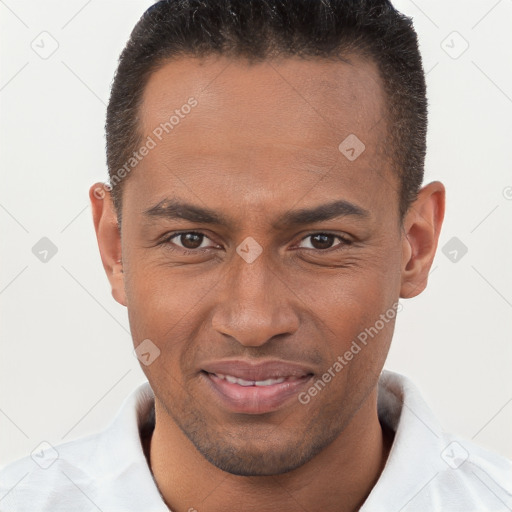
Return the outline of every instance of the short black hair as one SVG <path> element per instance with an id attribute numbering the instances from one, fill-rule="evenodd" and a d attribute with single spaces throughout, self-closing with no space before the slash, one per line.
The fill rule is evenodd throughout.
<path id="1" fill-rule="evenodd" d="M 427 127 L 427 106 L 425 78 L 416 34 L 411 19 L 398 12 L 388 0 L 161 0 L 150 7 L 138 21 L 119 59 L 119 63 L 112 85 L 106 120 L 106 150 L 112 198 L 117 211 L 120 216 L 122 184 L 118 173 L 142 142 L 139 123 L 143 93 L 150 76 L 168 60 L 185 56 L 203 57 L 214 54 L 259 61 L 279 56 L 322 59 L 341 58 L 349 54 L 372 59 L 377 65 L 387 101 L 387 142 L 394 169 L 399 177 L 400 219 L 417 196 L 423 180 Z"/>

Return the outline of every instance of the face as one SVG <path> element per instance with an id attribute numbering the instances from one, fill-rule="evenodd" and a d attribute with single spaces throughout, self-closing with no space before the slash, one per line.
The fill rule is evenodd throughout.
<path id="1" fill-rule="evenodd" d="M 405 286 L 412 290 L 410 261 L 413 250 L 398 216 L 398 182 L 384 148 L 386 143 L 385 100 L 375 64 L 354 58 L 351 63 L 287 59 L 250 65 L 241 61 L 210 57 L 201 61 L 190 57 L 167 63 L 152 75 L 145 91 L 141 115 L 142 141 L 152 146 L 124 182 L 121 235 L 99 233 L 104 260 L 118 251 L 122 259 L 122 274 L 107 264 L 116 299 L 127 306 L 135 346 L 149 339 L 152 354 L 160 353 L 149 366 L 141 365 L 156 395 L 157 412 L 182 431 L 206 459 L 223 470 L 240 475 L 277 475 L 305 464 L 340 435 L 374 390 L 393 335 L 395 305 Z M 311 390 L 327 371 L 331 376 L 328 382 Z M 352 348 L 353 358 L 343 357 Z"/>

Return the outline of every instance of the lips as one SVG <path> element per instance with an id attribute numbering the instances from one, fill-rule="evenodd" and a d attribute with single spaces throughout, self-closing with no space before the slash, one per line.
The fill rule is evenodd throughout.
<path id="1" fill-rule="evenodd" d="M 218 373 L 214 374 L 219 378 L 227 381 L 233 384 L 237 384 L 243 386 L 267 386 L 281 383 L 285 381 L 288 377 L 270 378 L 263 380 L 259 380 L 253 381 L 235 377 L 231 375 L 225 375 Z"/>
<path id="2" fill-rule="evenodd" d="M 208 373 L 226 375 L 252 382 L 263 381 L 270 379 L 290 378 L 295 377 L 300 378 L 315 372 L 312 369 L 306 366 L 295 363 L 276 360 L 269 360 L 257 363 L 252 363 L 247 361 L 235 360 L 224 360 L 222 361 L 212 362 L 202 365 L 202 370 Z"/>
<path id="3" fill-rule="evenodd" d="M 276 360 L 263 362 L 258 364 L 237 360 L 225 360 L 204 364 L 201 372 L 203 380 L 215 401 L 230 412 L 250 414 L 261 414 L 275 411 L 299 393 L 302 388 L 309 383 L 314 373 L 311 368 L 295 363 Z"/>

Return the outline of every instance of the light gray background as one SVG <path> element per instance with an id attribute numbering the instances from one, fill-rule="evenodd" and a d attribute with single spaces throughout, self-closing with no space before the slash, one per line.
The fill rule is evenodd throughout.
<path id="1" fill-rule="evenodd" d="M 125 397 L 145 379 L 132 352 L 126 311 L 113 300 L 98 254 L 87 194 L 90 183 L 106 179 L 103 129 L 106 103 L 118 56 L 135 22 L 151 1 L 66 0 L 45 2 L 0 0 L 1 73 L 0 80 L 2 186 L 0 190 L 1 259 L 0 268 L 1 353 L 0 366 L 0 466 L 33 450 L 43 439 L 55 445 L 96 431 L 108 425 Z M 511 228 L 512 212 L 512 31 L 512 0 L 443 0 L 421 1 L 399 0 L 394 5 L 413 18 L 420 37 L 429 90 L 430 121 L 427 180 L 441 179 L 447 187 L 447 214 L 428 289 L 420 297 L 403 302 L 387 367 L 412 377 L 448 431 L 452 431 L 512 458 L 512 384 L 511 380 L 512 258 Z M 44 236 L 56 245 L 58 252 L 45 264 L 35 257 L 31 248 Z M 448 246 L 446 256 L 441 250 L 454 236 L 468 248 L 467 255 Z M 44 60 L 35 52 L 50 51 L 53 37 L 59 43 L 56 52 Z"/>

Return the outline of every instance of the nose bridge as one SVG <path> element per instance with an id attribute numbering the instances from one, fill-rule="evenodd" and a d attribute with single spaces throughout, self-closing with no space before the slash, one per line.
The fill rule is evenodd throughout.
<path id="1" fill-rule="evenodd" d="M 298 317 L 285 291 L 286 287 L 271 268 L 272 261 L 264 251 L 255 260 L 250 263 L 237 254 L 227 274 L 224 284 L 222 298 L 217 305 L 212 320 L 212 326 L 217 331 L 234 338 L 240 343 L 247 346 L 257 346 L 262 345 L 275 336 L 281 334 L 290 334 L 296 331 L 298 327 Z"/>

